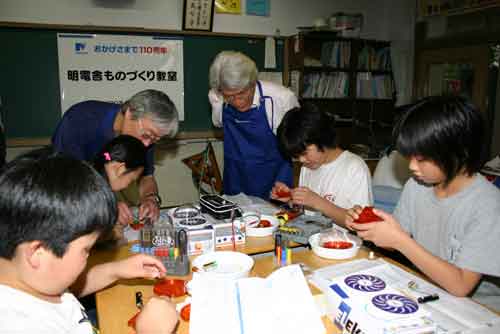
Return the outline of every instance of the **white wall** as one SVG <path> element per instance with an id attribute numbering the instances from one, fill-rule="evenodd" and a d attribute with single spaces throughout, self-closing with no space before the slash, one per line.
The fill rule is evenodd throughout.
<path id="1" fill-rule="evenodd" d="M 416 17 L 415 16 L 415 1 L 401 0 L 386 0 L 385 13 L 386 20 L 390 22 L 387 28 L 387 35 L 385 39 L 392 41 L 392 48 L 391 52 L 393 69 L 398 94 L 397 105 L 401 105 L 410 103 L 412 98 L 414 75 L 414 29 Z"/>
<path id="2" fill-rule="evenodd" d="M 297 26 L 311 26 L 316 18 L 321 17 L 325 18 L 338 11 L 364 14 L 363 38 L 384 39 L 393 41 L 393 62 L 395 66 L 394 72 L 400 93 L 398 103 L 405 103 L 410 100 L 413 77 L 413 45 L 415 0 L 271 0 L 271 12 L 269 17 L 262 17 L 241 15 L 215 14 L 213 32 L 222 32 L 274 35 L 278 28 L 283 36 L 295 34 Z M 180 30 L 182 25 L 183 0 L 0 0 L 0 21 L 31 23 L 138 27 L 158 29 Z M 156 174 L 160 187 L 162 197 L 166 199 L 165 204 L 170 205 L 194 201 L 197 196 L 196 190 L 192 183 L 190 170 L 182 164 L 181 159 L 202 151 L 206 145 L 202 143 L 181 144 L 175 151 L 160 152 Z M 214 146 L 219 164 L 222 170 L 222 144 L 217 142 Z M 9 148 L 7 158 L 11 158 L 26 149 Z M 245 9 L 245 0 L 241 0 L 242 8 Z"/>
<path id="3" fill-rule="evenodd" d="M 115 26 L 138 27 L 165 29 L 179 29 L 181 25 L 182 1 L 178 0 L 1 0 L 0 5 L 0 21 L 24 22 L 50 24 L 94 25 L 105 26 Z M 107 8 L 102 5 L 108 4 L 116 8 Z M 120 9 L 119 4 L 130 4 Z"/>
<path id="4" fill-rule="evenodd" d="M 159 183 L 160 187 L 160 194 L 163 200 L 163 205 L 167 205 L 171 206 L 195 201 L 198 197 L 197 189 L 192 180 L 191 170 L 182 163 L 182 159 L 203 152 L 206 146 L 205 142 L 195 141 L 193 142 L 181 142 L 175 150 L 158 150 L 156 153 L 157 164 L 156 165 L 155 176 Z M 212 143 L 221 174 L 223 169 L 223 146 L 221 141 L 213 142 Z"/>
<path id="5" fill-rule="evenodd" d="M 247 33 L 252 34 L 274 34 L 278 28 L 282 35 L 290 35 L 296 33 L 296 26 L 311 26 L 315 18 L 329 16 L 336 11 L 364 13 L 365 23 L 363 37 L 372 38 L 386 39 L 392 36 L 398 39 L 413 39 L 412 20 L 408 20 L 408 12 L 414 9 L 414 0 L 271 0 L 271 12 L 269 17 L 264 17 L 241 15 L 215 14 L 213 32 Z M 180 30 L 182 25 L 183 0 L 1 0 L 0 5 L 0 21 L 54 24 L 117 26 Z M 243 11 L 245 7 L 245 0 L 241 0 Z"/>

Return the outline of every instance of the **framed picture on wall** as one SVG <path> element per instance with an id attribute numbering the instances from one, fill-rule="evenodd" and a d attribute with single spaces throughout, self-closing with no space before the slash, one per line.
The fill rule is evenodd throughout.
<path id="1" fill-rule="evenodd" d="M 184 0 L 183 21 L 183 30 L 210 31 L 212 31 L 213 24 L 214 8 L 214 0 Z"/>

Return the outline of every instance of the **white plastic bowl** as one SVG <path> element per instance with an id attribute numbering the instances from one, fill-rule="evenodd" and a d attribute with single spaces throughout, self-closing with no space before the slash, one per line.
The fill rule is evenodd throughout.
<path id="1" fill-rule="evenodd" d="M 194 259 L 191 266 L 202 269 L 202 271 L 193 273 L 193 279 L 201 277 L 204 275 L 209 275 L 212 277 L 226 279 L 237 279 L 250 276 L 249 274 L 254 264 L 254 260 L 249 256 L 243 253 L 230 251 L 218 251 L 210 253 L 203 254 Z M 203 269 L 205 264 L 216 261 L 216 265 Z"/>
<path id="2" fill-rule="evenodd" d="M 349 241 L 353 242 L 353 247 L 346 249 L 339 249 L 325 248 L 320 246 L 319 243 L 320 233 L 318 233 L 313 235 L 309 238 L 309 242 L 311 246 L 314 253 L 319 256 L 323 258 L 332 259 L 348 259 L 356 256 L 363 241 L 358 237 L 353 235 L 348 234 Z"/>
<path id="3" fill-rule="evenodd" d="M 267 215 L 261 215 L 259 220 L 265 220 L 269 221 L 272 225 L 271 227 L 252 227 L 248 225 L 255 221 L 247 222 L 246 227 L 246 236 L 249 237 L 263 237 L 272 235 L 274 231 L 278 228 L 279 224 L 279 222 L 277 218 L 273 216 Z"/>

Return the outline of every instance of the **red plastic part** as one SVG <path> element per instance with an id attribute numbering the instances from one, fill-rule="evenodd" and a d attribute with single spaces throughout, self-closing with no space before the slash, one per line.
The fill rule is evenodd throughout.
<path id="1" fill-rule="evenodd" d="M 373 212 L 373 207 L 364 207 L 363 211 L 362 211 L 357 220 L 353 221 L 356 223 L 369 223 L 373 222 L 382 221 L 383 219 L 378 216 L 374 213 Z"/>
<path id="2" fill-rule="evenodd" d="M 179 297 L 185 295 L 186 293 L 185 281 L 176 279 L 164 279 L 155 284 L 153 289 L 154 293 L 161 296 L 162 295 L 170 297 Z"/>
<path id="3" fill-rule="evenodd" d="M 132 229 L 135 230 L 140 230 L 144 225 L 144 224 L 134 220 L 133 222 L 129 224 Z"/>
<path id="4" fill-rule="evenodd" d="M 136 323 L 137 318 L 140 313 L 140 311 L 136 313 L 132 318 L 128 320 L 128 326 L 134 329 L 135 329 Z"/>
<path id="5" fill-rule="evenodd" d="M 322 246 L 323 248 L 336 249 L 348 249 L 354 246 L 353 245 L 351 242 L 345 241 L 326 241 L 328 242 L 324 242 Z"/>
<path id="6" fill-rule="evenodd" d="M 276 193 L 276 195 L 280 198 L 287 198 L 291 197 L 291 192 L 284 189 L 279 189 Z"/>
<path id="7" fill-rule="evenodd" d="M 265 228 L 272 227 L 272 223 L 268 220 L 260 220 L 260 222 L 255 226 L 258 228 Z"/>
<path id="8" fill-rule="evenodd" d="M 181 319 L 187 322 L 190 320 L 190 316 L 191 304 L 186 304 L 188 305 L 183 306 L 180 313 L 180 317 L 183 318 Z"/>
<path id="9" fill-rule="evenodd" d="M 288 218 L 287 220 L 289 221 L 294 219 L 302 214 L 302 211 L 300 210 L 284 210 L 279 212 L 274 216 L 284 216 L 285 214 L 289 217 Z"/>

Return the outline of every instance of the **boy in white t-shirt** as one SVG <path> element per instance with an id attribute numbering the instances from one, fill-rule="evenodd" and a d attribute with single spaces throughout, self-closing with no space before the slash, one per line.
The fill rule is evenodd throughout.
<path id="1" fill-rule="evenodd" d="M 145 255 L 137 255 L 124 260 L 97 265 L 86 270 L 87 259 L 90 251 L 99 235 L 109 232 L 115 224 L 117 212 L 116 199 L 105 179 L 86 163 L 54 152 L 49 147 L 28 153 L 7 164 L 0 175 L 0 301 L 0 333 L 86 333 L 92 333 L 93 329 L 84 309 L 75 296 L 67 290 L 73 286 L 73 292 L 79 297 L 95 292 L 121 279 L 134 278 L 157 278 L 165 274 L 165 268 L 159 260 Z M 146 304 L 137 321 L 137 333 L 172 333 L 178 320 L 175 306 L 168 300 L 155 297 Z"/>
<path id="2" fill-rule="evenodd" d="M 334 220 L 338 224 L 343 225 L 347 210 L 354 204 L 365 206 L 372 204 L 371 177 L 368 167 L 361 157 L 340 148 L 336 145 L 336 135 L 334 118 L 325 113 L 307 106 L 303 108 L 295 108 L 289 111 L 282 120 L 277 132 L 281 150 L 287 155 L 301 162 L 302 166 L 300 173 L 299 187 L 291 189 L 278 181 L 272 189 L 271 198 L 283 201 L 291 201 L 295 204 L 304 206 L 308 209 L 318 211 Z"/>

